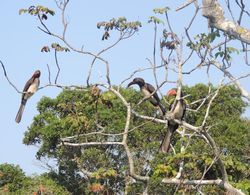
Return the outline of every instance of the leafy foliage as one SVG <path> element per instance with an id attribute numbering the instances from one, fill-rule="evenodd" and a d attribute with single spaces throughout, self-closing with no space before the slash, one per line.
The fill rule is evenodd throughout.
<path id="1" fill-rule="evenodd" d="M 171 32 L 167 32 L 167 30 L 164 30 L 163 33 L 163 39 L 161 41 L 160 45 L 161 49 L 166 48 L 166 49 L 170 49 L 171 50 L 176 49 L 177 45 L 179 45 L 179 41 L 176 38 L 176 34 L 175 34 Z"/>
<path id="2" fill-rule="evenodd" d="M 199 34 L 194 37 L 195 41 L 196 42 L 189 42 L 188 41 L 187 46 L 191 48 L 190 49 L 198 51 L 203 48 L 211 48 L 211 45 L 210 44 L 217 38 L 215 37 L 220 37 L 219 31 L 217 30 L 214 32 L 212 32 L 208 34 L 203 33 Z"/>
<path id="3" fill-rule="evenodd" d="M 56 43 L 52 43 L 51 46 L 51 48 L 58 52 L 63 52 L 61 51 L 67 52 L 71 51 L 66 47 L 62 47 L 60 44 Z M 50 47 L 48 46 L 44 46 L 41 50 L 41 52 L 47 52 L 45 53 L 50 52 Z"/>
<path id="4" fill-rule="evenodd" d="M 164 14 L 171 9 L 169 7 L 165 7 L 163 8 L 157 8 L 153 9 L 153 12 L 156 14 Z"/>
<path id="5" fill-rule="evenodd" d="M 115 141 L 121 141 L 122 134 L 126 119 L 126 109 L 119 98 L 110 91 L 94 93 L 92 87 L 81 90 L 64 90 L 57 98 L 53 99 L 46 97 L 42 98 L 38 105 L 39 114 L 35 117 L 33 122 L 25 134 L 24 143 L 30 145 L 36 144 L 40 146 L 37 157 L 52 157 L 58 160 L 58 172 L 51 174 L 53 178 L 64 186 L 73 194 L 110 191 L 117 193 L 123 191 L 125 185 L 124 181 L 128 172 L 127 158 L 123 148 L 117 145 L 111 145 L 76 147 L 63 146 L 62 139 L 66 137 L 65 141 L 75 143 Z M 171 193 L 173 189 L 162 184 L 161 180 L 166 177 L 176 177 L 180 161 L 184 159 L 185 164 L 183 177 L 189 179 L 201 178 L 208 167 L 204 179 L 215 179 L 221 176 L 217 164 L 214 160 L 214 155 L 205 141 L 195 136 L 189 141 L 187 137 L 182 139 L 176 133 L 173 140 L 177 154 L 171 153 L 166 156 L 158 153 L 159 145 L 166 131 L 163 125 L 150 121 L 146 121 L 132 116 L 130 130 L 128 137 L 128 143 L 134 159 L 136 172 L 142 175 L 150 175 L 150 193 Z M 230 179 L 236 183 L 240 183 L 248 189 L 246 182 L 250 175 L 249 160 L 244 157 L 248 155 L 250 148 L 248 141 L 250 137 L 248 129 L 250 121 L 240 118 L 246 105 L 241 98 L 240 93 L 236 88 L 229 86 L 221 89 L 219 94 L 212 105 L 206 125 L 212 127 L 210 131 L 221 151 Z M 145 115 L 160 117 L 157 110 L 147 101 L 137 106 L 142 97 L 140 93 L 132 89 L 124 89 L 120 88 L 120 92 L 138 113 Z M 193 87 L 183 87 L 184 94 L 189 94 L 187 102 L 192 102 L 206 97 L 209 90 L 207 85 L 199 84 Z M 210 96 L 197 112 L 188 111 L 185 120 L 191 124 L 198 126 L 202 124 Z M 140 192 L 143 183 L 132 184 L 127 188 L 133 192 Z M 181 141 L 189 145 L 184 153 L 179 153 Z M 205 187 L 202 191 L 219 192 L 219 188 Z M 189 104 L 189 109 L 197 109 L 201 103 Z M 84 174 L 84 170 L 92 171 L 91 176 L 81 176 L 80 171 Z M 212 92 L 217 88 L 210 85 Z M 110 134 L 117 134 L 115 137 Z M 185 189 L 192 192 L 192 189 Z M 180 192 L 184 189 L 180 188 Z"/>
<path id="6" fill-rule="evenodd" d="M 16 166 L 8 164 L 1 164 L 0 167 L 0 187 L 2 191 L 8 191 L 12 192 L 17 190 L 21 188 L 23 186 L 22 181 L 24 180 L 25 176 L 23 172 L 20 168 L 19 166 Z"/>
<path id="7" fill-rule="evenodd" d="M 157 8 L 153 9 L 153 12 L 156 14 L 166 14 L 170 9 L 169 7 L 166 7 L 162 8 Z M 164 24 L 164 22 L 162 20 L 155 16 L 150 16 L 148 22 L 150 23 L 154 22 L 152 23 L 159 24 Z"/>
<path id="8" fill-rule="evenodd" d="M 20 9 L 19 12 L 20 15 L 26 13 L 31 14 L 29 15 L 37 16 L 41 18 L 41 20 L 46 20 L 48 19 L 48 15 L 54 16 L 55 12 L 52 10 L 43 6 L 39 5 L 37 6 L 31 6 L 27 9 Z"/>
<path id="9" fill-rule="evenodd" d="M 60 186 L 57 184 L 50 178 L 45 174 L 40 176 L 29 177 L 25 176 L 24 172 L 21 170 L 19 166 L 15 166 L 10 164 L 1 164 L 0 167 L 0 193 L 3 194 L 21 194 L 19 195 L 28 194 L 46 194 L 50 195 L 55 194 L 68 195 L 69 193 L 63 188 L 65 187 Z"/>
<path id="10" fill-rule="evenodd" d="M 150 16 L 148 22 L 149 23 L 161 24 L 165 24 L 164 23 L 162 20 L 155 16 Z"/>
<path id="11" fill-rule="evenodd" d="M 95 91 L 91 88 L 73 90 L 65 90 L 55 99 L 44 97 L 38 104 L 39 115 L 37 115 L 25 134 L 24 143 L 28 145 L 36 145 L 40 147 L 37 153 L 37 158 L 49 157 L 57 159 L 58 165 L 58 172 L 52 172 L 38 179 L 40 184 L 43 179 L 47 186 L 54 186 L 55 181 L 66 188 L 73 194 L 119 193 L 126 188 L 132 194 L 138 193 L 142 190 L 144 183 L 136 182 L 125 183 L 129 180 L 129 169 L 126 154 L 123 147 L 118 145 L 95 145 L 96 142 L 118 142 L 122 140 L 123 131 L 126 121 L 126 109 L 119 98 L 110 91 L 103 92 Z M 170 185 L 166 186 L 162 184 L 162 178 L 174 178 L 177 174 L 180 162 L 184 161 L 184 169 L 182 177 L 186 179 L 215 179 L 221 176 L 214 154 L 207 142 L 201 136 L 180 127 L 178 132 L 187 131 L 186 137 L 180 137 L 176 132 L 173 141 L 175 151 L 166 155 L 158 153 L 159 144 L 166 132 L 166 126 L 149 120 L 146 121 L 132 116 L 128 137 L 128 144 L 133 156 L 136 174 L 150 176 L 149 189 L 150 194 L 196 193 L 192 187 L 180 186 L 176 188 Z M 250 145 L 249 120 L 240 118 L 246 106 L 241 97 L 240 92 L 232 86 L 228 86 L 221 89 L 219 95 L 213 102 L 204 128 L 213 136 L 219 148 L 220 154 L 228 173 L 230 181 L 243 190 L 249 193 L 250 185 L 249 180 L 250 174 L 249 157 Z M 220 36 L 219 29 L 208 34 L 200 33 L 191 40 L 188 34 L 188 30 L 194 18 L 186 30 L 189 41 L 187 45 L 191 50 L 190 58 L 193 52 L 197 54 L 202 63 L 213 64 L 215 59 L 220 59 L 224 70 L 231 66 L 232 55 L 240 52 L 236 48 L 227 46 L 227 41 L 234 38 L 230 35 L 223 34 L 226 39 L 224 43 L 213 46 L 214 41 Z M 199 84 L 193 87 L 183 87 L 183 92 L 190 95 L 185 101 L 189 103 L 189 111 L 186 115 L 185 120 L 192 125 L 202 126 L 208 103 L 211 98 L 208 94 L 208 86 Z M 102 40 L 110 39 L 110 32 L 115 29 L 120 35 L 119 40 L 125 39 L 137 32 L 141 26 L 140 21 L 130 22 L 124 17 L 114 18 L 107 22 L 98 22 L 97 29 L 104 29 Z M 4 189 L 16 191 L 22 194 L 22 189 L 32 185 L 37 186 L 37 177 L 32 181 L 26 178 L 20 169 L 6 166 L 5 169 L 12 174 L 2 176 Z M 146 101 L 139 105 L 137 104 L 141 99 L 141 94 L 133 90 L 126 90 L 121 88 L 119 90 L 137 112 L 154 117 L 160 117 L 156 109 Z M 39 5 L 20 10 L 19 14 L 27 13 L 38 18 L 42 27 L 37 28 L 48 34 L 59 38 L 59 36 L 52 34 L 43 21 L 56 14 L 53 10 Z M 171 55 L 180 43 L 178 38 L 169 25 L 171 32 L 164 30 L 160 45 L 161 52 L 165 49 L 170 50 L 169 60 L 173 61 Z M 44 46 L 40 52 L 48 52 L 52 49 L 56 52 L 62 51 L 69 52 L 68 48 L 62 46 L 55 42 L 50 46 Z M 205 186 L 201 191 L 213 194 L 223 193 L 221 189 L 211 186 Z M 151 16 L 148 22 L 153 23 L 156 31 L 159 24 L 164 24 L 163 20 L 155 16 Z M 168 21 L 167 11 L 171 8 L 166 7 L 153 9 L 155 14 L 165 14 Z M 64 1 L 65 7 L 59 7 L 64 4 L 57 2 L 58 7 L 64 12 L 68 1 Z M 65 142 L 77 145 L 81 143 L 86 145 L 82 147 L 67 146 Z M 181 151 L 181 143 L 186 145 L 185 152 Z M 63 19 L 65 35 L 67 25 Z M 213 93 L 217 87 L 209 86 Z M 162 103 L 166 106 L 170 103 L 167 97 L 167 102 Z M 56 187 L 57 193 L 62 194 L 61 190 Z M 39 190 L 44 192 L 44 188 L 40 186 Z M 49 193 L 55 193 L 53 188 Z M 23 184 L 23 180 L 30 184 Z M 66 42 L 63 35 L 62 41 Z M 17 176 L 13 174 L 16 170 Z M 35 190 L 29 191 L 25 191 L 31 193 Z M 92 142 L 91 146 L 87 144 Z"/>
<path id="12" fill-rule="evenodd" d="M 121 17 L 116 19 L 114 18 L 109 21 L 110 22 L 105 22 L 105 21 L 97 23 L 97 28 L 99 29 L 103 27 L 105 32 L 104 33 L 102 37 L 102 40 L 107 40 L 110 36 L 110 31 L 113 30 L 117 30 L 125 34 L 130 35 L 137 31 L 138 31 L 141 26 L 141 22 L 138 21 L 128 22 L 126 18 L 125 17 Z"/>
<path id="13" fill-rule="evenodd" d="M 218 50 L 220 50 L 216 53 L 215 54 L 215 58 L 221 57 L 222 58 L 228 61 L 232 60 L 231 54 L 234 53 L 240 54 L 239 53 L 239 52 L 236 48 L 232 47 L 225 47 L 225 49 L 222 49 L 222 47 L 219 47 Z"/>

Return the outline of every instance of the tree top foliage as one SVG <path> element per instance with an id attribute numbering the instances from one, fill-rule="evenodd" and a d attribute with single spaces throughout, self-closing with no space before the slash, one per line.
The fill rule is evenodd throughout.
<path id="1" fill-rule="evenodd" d="M 249 120 L 241 117 L 248 105 L 242 100 L 250 101 L 250 94 L 241 79 L 249 78 L 250 74 L 245 72 L 249 67 L 248 57 L 250 38 L 250 31 L 242 25 L 250 15 L 245 1 L 227 1 L 223 4 L 218 0 L 188 1 L 174 10 L 180 15 L 179 11 L 185 9 L 188 19 L 183 23 L 169 16 L 173 9 L 167 6 L 153 10 L 154 14 L 147 21 L 151 27 L 153 39 L 145 38 L 139 48 L 143 51 L 144 41 L 153 40 L 152 49 L 152 59 L 145 56 L 149 66 L 137 69 L 124 75 L 125 79 L 116 87 L 111 76 L 113 66 L 105 54 L 119 44 L 135 35 L 142 27 L 141 21 L 128 21 L 124 16 L 97 23 L 96 28 L 103 30 L 101 42 L 108 46 L 96 52 L 89 51 L 84 46 L 80 47 L 74 45 L 72 40 L 68 38 L 69 21 L 67 16 L 69 0 L 55 0 L 62 29 L 58 31 L 53 29 L 50 20 L 55 14 L 54 10 L 41 5 L 31 6 L 26 9 L 20 9 L 19 14 L 30 14 L 38 23 L 38 29 L 55 40 L 41 47 L 40 51 L 48 54 L 52 51 L 57 70 L 56 74 L 51 73 L 50 65 L 47 63 L 48 83 L 38 89 L 56 87 L 63 90 L 56 98 L 44 97 L 40 100 L 37 107 L 39 114 L 35 116 L 24 136 L 23 142 L 27 145 L 38 145 L 37 157 L 40 161 L 44 158 L 55 159 L 58 166 L 45 175 L 52 186 L 59 184 L 73 194 L 139 194 L 168 194 L 183 193 L 216 194 L 220 193 L 243 194 L 237 187 L 250 194 L 249 139 Z M 74 85 L 63 85 L 59 82 L 64 61 L 60 61 L 58 53 L 65 54 L 70 51 L 81 55 L 83 59 L 92 59 L 81 66 L 81 71 L 87 72 L 86 86 Z M 8 173 L 3 186 L 13 191 L 17 191 L 24 186 L 23 181 L 28 181 L 20 168 L 3 165 L 3 169 Z M 122 88 L 123 84 L 150 69 L 155 82 L 150 85 L 144 77 L 131 84 L 138 84 L 144 96 L 136 90 Z M 171 138 L 171 148 L 169 153 L 159 152 L 160 142 L 170 129 L 175 132 Z M 207 79 L 209 85 L 197 84 L 192 87 L 186 86 L 184 82 L 186 78 L 191 80 L 197 76 L 203 81 L 203 77 Z M 175 98 L 166 97 L 162 91 L 171 84 L 176 86 Z M 6 78 L 11 86 L 19 93 L 27 93 L 18 90 L 8 77 L 4 64 L 0 61 Z M 209 30 L 205 33 L 203 28 L 193 27 L 198 20 L 199 26 L 202 21 L 208 23 Z M 97 64 L 103 66 L 100 70 L 99 83 L 94 78 Z M 183 32 L 175 31 L 174 25 L 178 25 Z M 122 53 L 119 62 L 127 60 Z M 119 71 L 123 72 L 127 67 L 121 65 Z M 184 107 L 187 103 L 187 110 L 183 120 Z M 193 5 L 191 13 L 186 7 Z M 55 188 L 58 190 L 67 193 L 64 189 Z M 159 113 L 158 105 L 164 114 Z M 235 11 L 239 11 L 236 20 Z M 219 82 L 211 84 L 213 79 Z M 19 177 L 13 177 L 15 171 Z M 167 108 L 166 115 L 163 107 Z M 236 5 L 238 9 L 232 10 Z M 134 46 L 130 45 L 129 50 Z"/>
<path id="2" fill-rule="evenodd" d="M 99 184 L 104 188 L 111 189 L 117 192 L 121 191 L 125 185 L 122 181 L 128 171 L 126 154 L 123 148 L 119 145 L 103 145 L 97 146 L 85 145 L 77 147 L 77 143 L 108 142 L 118 142 L 122 141 L 123 129 L 126 122 L 126 108 L 118 97 L 111 91 L 106 90 L 96 97 L 91 87 L 81 90 L 65 90 L 55 98 L 43 97 L 38 104 L 37 108 L 39 112 L 25 134 L 24 143 L 28 145 L 39 145 L 38 158 L 48 157 L 57 159 L 63 171 L 67 166 L 72 168 L 74 177 L 81 177 L 78 173 L 82 169 L 90 171 L 91 185 Z M 203 176 L 203 169 L 210 166 L 213 161 L 213 152 L 208 144 L 206 144 L 206 140 L 202 140 L 199 136 L 190 142 L 178 135 L 174 138 L 176 152 L 180 150 L 182 141 L 188 145 L 185 153 L 171 154 L 165 156 L 159 153 L 160 142 L 165 132 L 164 124 L 158 124 L 152 121 L 146 121 L 135 116 L 132 116 L 131 121 L 128 138 L 128 145 L 133 153 L 136 171 L 144 175 L 149 175 L 153 178 L 150 187 L 153 193 L 170 192 L 159 183 L 164 177 L 174 177 L 177 173 L 180 160 L 184 159 L 186 163 L 184 167 L 185 173 L 185 177 L 190 179 Z M 245 157 L 250 146 L 246 144 L 250 136 L 248 131 L 249 121 L 240 117 L 247 105 L 241 98 L 239 90 L 232 86 L 228 86 L 221 89 L 210 110 L 210 114 L 207 121 L 207 125 L 211 127 L 210 132 L 214 137 L 219 146 L 222 157 L 231 178 L 234 182 L 240 182 L 234 178 L 241 178 L 243 183 L 250 175 L 248 161 Z M 145 101 L 139 106 L 137 105 L 140 101 L 142 97 L 140 93 L 133 89 L 126 89 L 120 88 L 119 91 L 128 102 L 130 102 L 135 111 L 142 115 L 153 116 L 159 117 L 159 113 L 149 102 Z M 186 101 L 190 103 L 198 99 L 202 100 L 207 97 L 208 90 L 214 91 L 218 88 L 211 86 L 209 87 L 203 84 L 198 84 L 192 87 L 183 86 L 183 91 L 187 96 Z M 208 98 L 197 112 L 191 111 L 198 108 L 201 103 L 189 104 L 185 121 L 196 126 L 201 126 L 206 110 L 210 98 Z M 206 172 L 205 179 L 221 177 L 221 175 L 215 165 Z M 76 143 L 76 147 L 64 145 L 64 142 Z M 168 99 L 167 98 L 161 102 L 168 108 Z M 232 136 L 235 140 L 232 143 Z M 200 151 L 202 145 L 202 154 Z M 82 182 L 81 185 L 87 185 Z"/>

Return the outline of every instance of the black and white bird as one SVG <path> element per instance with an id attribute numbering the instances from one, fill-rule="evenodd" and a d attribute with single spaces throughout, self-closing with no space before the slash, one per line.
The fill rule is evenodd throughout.
<path id="1" fill-rule="evenodd" d="M 129 83 L 127 87 L 131 87 L 129 86 L 136 84 L 139 86 L 142 93 L 144 97 L 148 98 L 148 99 L 153 106 L 158 107 L 159 107 L 163 115 L 164 116 L 166 112 L 165 108 L 163 106 L 160 102 L 159 96 L 157 94 L 154 87 L 150 84 L 145 82 L 144 79 L 140 78 L 136 78 L 131 82 Z"/>
<path id="2" fill-rule="evenodd" d="M 21 104 L 15 119 L 15 120 L 18 124 L 21 120 L 24 109 L 27 101 L 37 90 L 39 86 L 40 82 L 39 78 L 41 73 L 40 70 L 36 70 L 32 76 L 26 83 L 24 87 L 21 102 Z"/>
<path id="3" fill-rule="evenodd" d="M 172 89 L 167 92 L 167 97 L 173 97 L 172 102 L 169 107 L 171 119 L 183 120 L 183 118 L 185 114 L 186 109 L 186 105 L 185 100 L 182 98 L 183 96 L 182 92 L 180 96 L 180 99 L 176 99 L 177 91 L 176 87 Z M 167 132 L 161 144 L 160 151 L 164 153 L 166 153 L 168 152 L 170 148 L 170 144 L 173 134 L 179 126 L 179 124 L 178 124 L 172 120 L 169 120 L 168 123 Z"/>

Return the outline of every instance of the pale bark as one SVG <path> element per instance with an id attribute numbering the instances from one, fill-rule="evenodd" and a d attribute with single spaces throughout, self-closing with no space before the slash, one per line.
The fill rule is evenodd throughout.
<path id="1" fill-rule="evenodd" d="M 203 6 L 202 10 L 203 12 L 203 16 L 207 18 L 210 26 L 211 28 L 215 28 L 220 30 L 236 38 L 245 43 L 250 44 L 250 30 L 243 27 L 234 22 L 229 20 L 225 18 L 223 9 L 217 0 L 203 0 L 202 2 Z"/>
<path id="2" fill-rule="evenodd" d="M 236 189 L 231 185 L 227 182 L 223 182 L 221 179 L 211 180 L 193 180 L 183 179 L 185 180 L 179 179 L 163 179 L 162 182 L 168 184 L 174 184 L 191 185 L 217 185 L 222 188 L 226 189 L 229 194 L 236 195 L 244 195 L 244 193 L 240 190 Z"/>

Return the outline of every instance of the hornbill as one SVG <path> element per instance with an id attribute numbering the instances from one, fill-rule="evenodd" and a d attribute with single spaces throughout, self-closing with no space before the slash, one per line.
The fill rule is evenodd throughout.
<path id="1" fill-rule="evenodd" d="M 129 83 L 127 87 L 131 86 L 132 85 L 137 84 L 140 88 L 141 92 L 143 93 L 144 97 L 148 97 L 151 104 L 156 107 L 159 107 L 163 115 L 164 116 L 166 112 L 165 108 L 163 106 L 160 102 L 159 96 L 157 94 L 154 87 L 150 84 L 149 83 L 145 83 L 144 79 L 140 78 L 134 78 L 132 82 Z"/>
<path id="2" fill-rule="evenodd" d="M 177 90 L 178 89 L 174 88 L 170 90 L 169 90 L 167 94 L 168 97 L 172 97 L 173 96 L 172 102 L 169 107 L 171 119 L 175 119 L 182 120 L 185 114 L 186 108 L 186 104 L 184 99 L 183 98 L 182 99 L 183 95 L 181 91 L 180 99 L 176 99 L 177 91 Z M 167 132 L 166 134 L 163 141 L 162 140 L 161 146 L 160 148 L 161 152 L 166 153 L 168 152 L 170 148 L 170 144 L 172 136 L 176 129 L 178 128 L 179 124 L 178 124 L 172 120 L 170 120 L 169 119 L 168 124 Z"/>
<path id="3" fill-rule="evenodd" d="M 15 120 L 18 124 L 21 120 L 24 109 L 27 101 L 37 90 L 40 83 L 40 82 L 39 78 L 41 73 L 40 72 L 39 70 L 36 70 L 33 74 L 31 78 L 27 81 L 24 87 L 21 102 L 21 104 L 15 119 Z"/>

